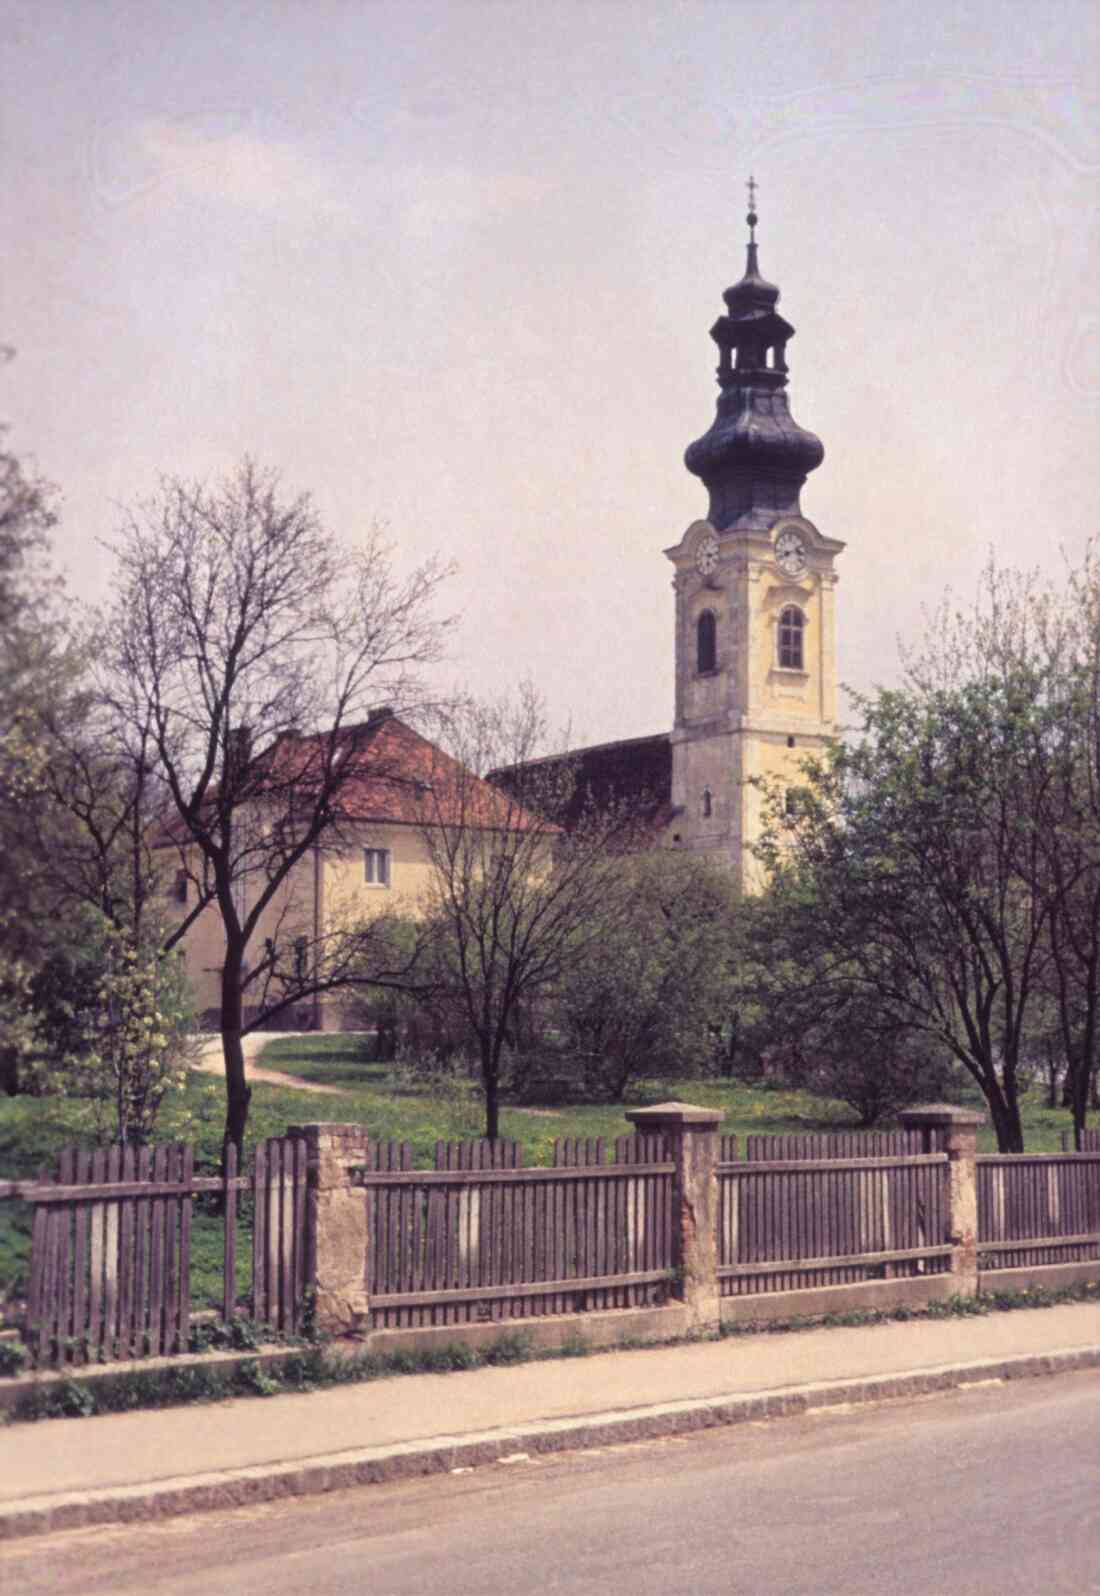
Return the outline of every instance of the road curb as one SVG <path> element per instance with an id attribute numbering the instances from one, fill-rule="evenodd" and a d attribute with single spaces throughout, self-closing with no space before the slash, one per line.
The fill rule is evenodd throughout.
<path id="1" fill-rule="evenodd" d="M 1099 1345 L 904 1371 L 894 1374 L 797 1385 L 744 1394 L 729 1394 L 529 1423 L 486 1431 L 359 1449 L 303 1459 L 87 1492 L 47 1493 L 0 1505 L 0 1540 L 105 1524 L 140 1522 L 218 1508 L 222 1509 L 498 1463 L 518 1454 L 544 1454 L 680 1435 L 711 1428 L 794 1416 L 831 1407 L 867 1404 L 946 1391 L 980 1383 L 1026 1378 L 1100 1367 Z"/>

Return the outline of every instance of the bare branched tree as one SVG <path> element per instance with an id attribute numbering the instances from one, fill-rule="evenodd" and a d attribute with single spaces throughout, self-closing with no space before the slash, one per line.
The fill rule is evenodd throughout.
<path id="1" fill-rule="evenodd" d="M 274 476 L 247 461 L 214 488 L 166 479 L 157 497 L 128 515 L 114 549 L 119 569 L 118 599 L 101 626 L 106 648 L 99 684 L 118 739 L 165 795 L 158 846 L 175 849 L 195 913 L 214 905 L 225 937 L 219 1001 L 227 1090 L 226 1142 L 241 1146 L 249 1107 L 241 1035 L 307 994 L 331 989 L 363 968 L 363 939 L 349 930 L 315 925 L 303 950 L 299 925 L 292 950 L 279 942 L 285 919 L 281 905 L 290 876 L 340 846 L 346 818 L 340 795 L 358 777 L 378 722 L 370 715 L 382 705 L 407 713 L 425 704 L 424 667 L 440 658 L 447 626 L 433 608 L 448 568 L 431 559 L 405 578 L 396 575 L 390 548 L 375 530 L 354 545 L 341 542 L 322 525 L 308 497 L 285 497 Z"/>
<path id="2" fill-rule="evenodd" d="M 420 832 L 434 868 L 429 900 L 441 1000 L 448 1000 L 460 1014 L 478 1055 L 488 1138 L 498 1137 L 502 1062 L 525 1008 L 591 953 L 629 906 L 630 876 L 623 868 L 623 854 L 639 844 L 637 808 L 622 804 L 576 806 L 576 771 L 567 757 L 539 758 L 549 742 L 546 716 L 536 692 L 527 685 L 515 700 L 489 705 L 468 704 L 451 714 L 440 736 L 453 758 L 440 753 L 422 802 Z"/>

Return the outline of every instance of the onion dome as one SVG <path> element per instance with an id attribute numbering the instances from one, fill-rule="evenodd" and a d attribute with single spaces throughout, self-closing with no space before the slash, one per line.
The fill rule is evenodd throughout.
<path id="1" fill-rule="evenodd" d="M 800 514 L 799 493 L 807 475 L 823 461 L 825 451 L 819 439 L 792 420 L 785 391 L 789 374 L 784 350 L 795 329 L 775 311 L 780 289 L 765 280 L 759 271 L 755 208 L 750 208 L 747 219 L 750 230 L 745 275 L 722 295 L 728 310 L 710 330 L 719 350 L 718 383 L 720 389 L 716 417 L 708 432 L 689 446 L 684 456 L 687 469 L 701 478 L 711 497 L 707 520 L 719 531 L 735 527 L 769 527 L 780 514 Z M 750 206 L 756 185 L 750 179 Z"/>

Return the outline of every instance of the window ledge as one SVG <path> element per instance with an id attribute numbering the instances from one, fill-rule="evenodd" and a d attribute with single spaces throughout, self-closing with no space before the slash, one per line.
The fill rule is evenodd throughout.
<path id="1" fill-rule="evenodd" d="M 803 669 L 773 665 L 770 669 L 770 674 L 786 679 L 800 681 L 809 681 L 811 672 Z"/>

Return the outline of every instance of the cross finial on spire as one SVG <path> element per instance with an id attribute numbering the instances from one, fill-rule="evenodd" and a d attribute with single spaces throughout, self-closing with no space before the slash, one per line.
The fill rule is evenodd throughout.
<path id="1" fill-rule="evenodd" d="M 755 229 L 758 219 L 756 211 L 756 192 L 757 186 L 754 176 L 750 175 L 747 185 L 749 204 L 749 211 L 746 219 L 750 229 L 750 243 L 755 243 Z"/>

